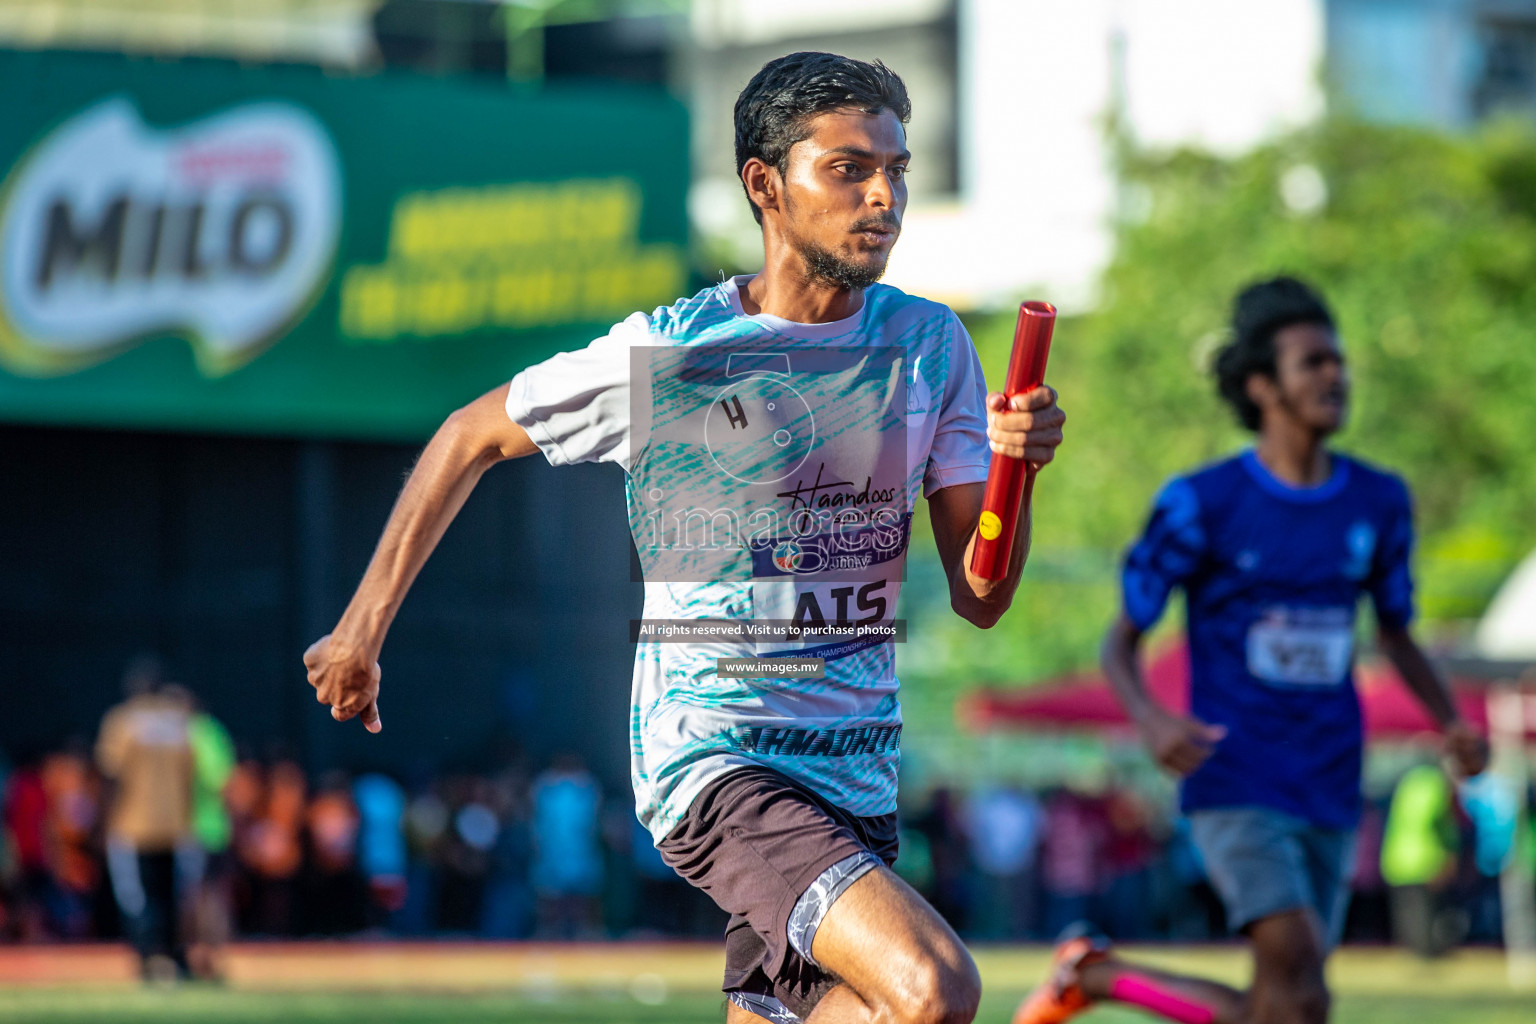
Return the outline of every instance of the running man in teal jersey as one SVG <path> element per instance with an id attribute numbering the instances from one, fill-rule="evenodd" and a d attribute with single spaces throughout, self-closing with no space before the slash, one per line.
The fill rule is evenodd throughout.
<path id="1" fill-rule="evenodd" d="M 906 88 L 891 70 L 827 53 L 795 53 L 764 65 L 736 100 L 736 167 L 764 237 L 764 269 L 622 322 L 586 348 L 542 362 L 452 415 L 430 442 L 405 486 L 362 583 L 334 631 L 304 654 L 310 682 L 334 716 L 379 731 L 379 650 L 405 592 L 482 473 L 500 460 L 540 453 L 553 465 L 612 461 L 625 469 L 630 523 L 645 576 L 645 609 L 633 680 L 631 752 L 637 811 L 667 863 L 733 915 L 726 933 L 728 1020 L 959 1022 L 973 1019 L 980 993 L 975 965 L 948 924 L 888 868 L 896 856 L 895 800 L 901 723 L 891 639 L 913 506 L 925 495 L 955 612 L 985 629 L 1010 605 L 1028 549 L 1027 518 L 1005 579 L 987 582 L 967 569 L 991 451 L 1048 464 L 1061 441 L 1064 415 L 1046 386 L 1008 401 L 986 391 L 974 346 L 948 308 L 878 283 L 900 230 L 907 195 Z"/>

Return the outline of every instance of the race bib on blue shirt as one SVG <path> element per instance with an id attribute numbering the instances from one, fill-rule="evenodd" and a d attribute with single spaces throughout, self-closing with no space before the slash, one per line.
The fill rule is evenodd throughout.
<path id="1" fill-rule="evenodd" d="M 1331 687 L 1341 686 L 1346 680 L 1353 656 L 1353 616 L 1351 608 L 1272 608 L 1249 628 L 1246 645 L 1247 669 L 1253 677 L 1263 682 L 1282 686 Z"/>

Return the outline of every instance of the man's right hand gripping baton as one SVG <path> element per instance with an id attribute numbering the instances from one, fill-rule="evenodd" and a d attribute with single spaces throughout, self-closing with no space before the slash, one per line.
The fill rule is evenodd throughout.
<path id="1" fill-rule="evenodd" d="M 1034 480 L 1034 469 L 1024 458 L 1015 458 L 992 452 L 970 569 L 977 577 L 996 581 L 1006 575 L 1022 506 L 1028 503 Z M 1043 383 L 1056 311 L 1048 302 L 1031 301 L 1020 304 L 1015 336 L 1003 393 L 1010 405 L 1015 396 L 1029 391 Z"/>

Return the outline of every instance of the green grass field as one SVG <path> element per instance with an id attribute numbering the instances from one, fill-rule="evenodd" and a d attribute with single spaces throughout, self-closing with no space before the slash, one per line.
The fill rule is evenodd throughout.
<path id="1" fill-rule="evenodd" d="M 112 994 L 46 990 L 0 995 L 0 1021 L 57 1024 L 104 1024 L 108 1022 L 164 1022 L 170 1024 L 319 1024 L 363 1022 L 370 1024 L 557 1024 L 718 1024 L 723 1018 L 721 998 L 695 994 L 677 995 L 656 1006 L 644 1006 L 631 999 L 587 995 L 566 997 L 554 1002 L 485 994 L 286 994 L 221 991 L 138 992 Z M 1339 1024 L 1529 1024 L 1536 1016 L 1536 1000 L 1506 995 L 1437 1000 L 1414 996 L 1347 996 L 1340 999 L 1333 1019 Z M 1006 1024 L 1017 998 L 999 991 L 985 998 L 978 1022 Z M 1085 1024 L 1120 1024 L 1148 1019 L 1130 1011 L 1103 1008 L 1083 1017 Z"/>
<path id="2" fill-rule="evenodd" d="M 146 989 L 125 981 L 82 979 L 66 985 L 48 982 L 47 971 L 33 967 L 5 973 L 0 992 L 0 1021 L 57 1024 L 351 1024 L 511 1024 L 719 1024 L 723 998 L 712 989 L 717 953 L 704 947 L 529 948 L 380 950 L 339 947 L 300 949 L 291 955 L 263 951 L 232 972 L 226 987 L 192 985 L 170 990 Z M 1536 993 L 1509 989 L 1501 956 L 1477 950 L 1428 965 L 1391 951 L 1347 950 L 1336 957 L 1331 974 L 1337 994 L 1335 1024 L 1529 1024 L 1536 1019 Z M 977 953 L 987 990 L 978 1022 L 1003 1024 L 1044 964 L 1045 951 L 1037 948 L 998 948 Z M 1225 948 L 1204 950 L 1149 950 L 1140 955 L 1167 968 L 1197 971 L 1240 984 L 1245 968 L 1240 950 Z M 1082 1019 L 1089 1024 L 1125 1024 L 1147 1018 L 1119 1009 L 1096 1009 Z"/>

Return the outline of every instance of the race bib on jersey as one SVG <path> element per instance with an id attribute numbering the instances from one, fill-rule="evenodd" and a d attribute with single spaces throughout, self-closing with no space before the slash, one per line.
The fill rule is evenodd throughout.
<path id="1" fill-rule="evenodd" d="M 753 585 L 754 608 L 760 618 L 790 627 L 787 634 L 757 639 L 754 650 L 758 656 L 792 655 L 833 660 L 895 640 L 893 617 L 901 583 L 895 576 L 876 580 L 837 581 L 758 582 Z"/>
<path id="2" fill-rule="evenodd" d="M 1246 645 L 1247 669 L 1252 676 L 1263 682 L 1282 686 L 1336 687 L 1345 683 L 1353 655 L 1353 609 L 1335 608 L 1305 609 L 1273 608 L 1249 628 Z"/>

